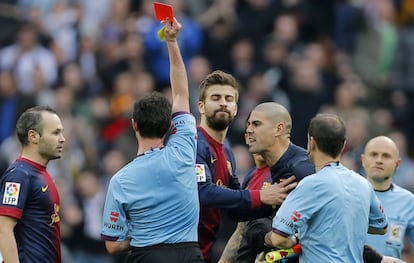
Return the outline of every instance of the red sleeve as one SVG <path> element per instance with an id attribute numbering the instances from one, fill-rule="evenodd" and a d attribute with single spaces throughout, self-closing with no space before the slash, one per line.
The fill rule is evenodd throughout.
<path id="1" fill-rule="evenodd" d="M 251 207 L 254 208 L 259 208 L 261 205 L 260 195 L 260 191 L 258 190 L 249 190 L 251 197 Z"/>
<path id="2" fill-rule="evenodd" d="M 11 207 L 0 207 L 0 215 L 9 216 L 17 219 L 21 219 L 23 212 L 22 210 L 17 208 Z"/>

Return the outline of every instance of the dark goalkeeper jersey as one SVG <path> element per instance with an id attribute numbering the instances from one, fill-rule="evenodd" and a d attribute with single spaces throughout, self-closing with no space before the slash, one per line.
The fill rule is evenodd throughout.
<path id="1" fill-rule="evenodd" d="M 0 195 L 2 199 L 0 205 L 0 215 L 4 215 L 16 218 L 18 221 L 15 227 L 14 231 L 18 248 L 19 258 L 21 263 L 36 262 L 40 262 L 61 263 L 60 236 L 60 221 L 59 212 L 60 206 L 58 192 L 54 183 L 47 171 L 45 166 L 33 162 L 24 158 L 18 158 L 8 169 L 0 179 Z"/>

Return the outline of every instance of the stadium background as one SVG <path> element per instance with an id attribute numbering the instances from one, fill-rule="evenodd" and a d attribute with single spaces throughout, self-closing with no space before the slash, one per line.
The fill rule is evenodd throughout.
<path id="1" fill-rule="evenodd" d="M 230 129 L 228 138 L 236 154 L 240 181 L 253 162 L 243 142 L 244 122 L 250 110 L 257 104 L 264 101 L 275 101 L 287 106 L 293 118 L 292 142 L 306 147 L 306 131 L 310 118 L 318 112 L 335 112 L 344 118 L 348 131 L 343 161 L 347 166 L 361 172 L 360 154 L 367 139 L 378 134 L 387 134 L 397 142 L 403 159 L 402 165 L 395 176 L 395 182 L 414 192 L 414 21 L 414 2 L 409 0 L 208 0 L 173 0 L 165 2 L 173 5 L 175 14 L 184 27 L 179 39 L 190 80 L 192 113 L 197 116 L 197 85 L 211 70 L 220 69 L 233 74 L 241 83 L 238 115 Z M 19 155 L 19 147 L 13 132 L 16 118 L 28 106 L 47 103 L 57 109 L 64 122 L 67 142 L 63 160 L 51 162 L 49 169 L 54 176 L 61 194 L 62 235 L 65 251 L 65 262 L 118 262 L 123 257 L 115 258 L 107 255 L 100 240 L 100 216 L 105 196 L 106 185 L 112 174 L 134 157 L 136 150 L 129 119 L 133 101 L 153 89 L 170 96 L 168 80 L 169 68 L 165 46 L 157 38 L 156 33 L 160 25 L 154 18 L 152 0 L 0 0 L 0 166 L 2 171 Z M 218 256 L 234 226 L 226 220 L 215 248 Z"/>

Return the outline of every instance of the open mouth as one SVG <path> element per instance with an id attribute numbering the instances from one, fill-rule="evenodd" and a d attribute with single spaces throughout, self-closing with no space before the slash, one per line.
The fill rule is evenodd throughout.
<path id="1" fill-rule="evenodd" d="M 247 137 L 247 142 L 249 145 L 254 143 L 257 141 L 253 138 L 249 137 L 248 139 Z"/>

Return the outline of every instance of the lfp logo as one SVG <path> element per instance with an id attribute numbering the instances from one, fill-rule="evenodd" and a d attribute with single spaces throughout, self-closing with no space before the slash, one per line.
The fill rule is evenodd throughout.
<path id="1" fill-rule="evenodd" d="M 10 182 L 6 182 L 5 186 L 5 190 L 3 198 L 3 204 L 13 205 L 17 205 L 20 191 L 20 183 Z"/>
<path id="2" fill-rule="evenodd" d="M 206 179 L 205 168 L 203 164 L 196 164 L 195 166 L 195 170 L 197 181 L 198 182 L 206 182 Z"/>

